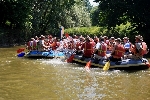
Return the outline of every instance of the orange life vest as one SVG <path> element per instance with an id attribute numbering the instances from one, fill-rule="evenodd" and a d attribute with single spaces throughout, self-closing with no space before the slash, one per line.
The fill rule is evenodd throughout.
<path id="1" fill-rule="evenodd" d="M 52 50 L 56 50 L 57 48 L 57 42 L 54 42 L 51 44 Z"/>
<path id="2" fill-rule="evenodd" d="M 113 57 L 115 58 L 119 58 L 123 57 L 125 52 L 125 47 L 124 49 L 123 45 L 120 44 L 116 46 Z"/>
<path id="3" fill-rule="evenodd" d="M 145 42 L 140 43 L 142 44 L 142 51 L 140 53 L 141 57 L 142 56 L 148 53 L 147 48 L 147 46 Z M 137 54 L 137 50 L 135 45 L 133 45 L 131 49 L 131 53 L 132 52 L 135 54 Z"/>
<path id="4" fill-rule="evenodd" d="M 84 48 L 84 56 L 91 57 L 91 56 L 93 53 L 93 47 L 91 43 L 90 42 L 86 42 L 82 45 L 81 49 Z"/>
<path id="5" fill-rule="evenodd" d="M 107 44 L 107 49 L 111 51 L 113 50 L 113 43 L 109 42 Z"/>
<path id="6" fill-rule="evenodd" d="M 148 53 L 147 47 L 147 44 L 144 42 L 142 42 L 142 53 L 141 51 L 142 55 L 144 55 Z"/>
<path id="7" fill-rule="evenodd" d="M 101 43 L 100 48 L 98 50 L 98 55 L 102 57 L 106 56 L 107 47 L 105 43 Z"/>

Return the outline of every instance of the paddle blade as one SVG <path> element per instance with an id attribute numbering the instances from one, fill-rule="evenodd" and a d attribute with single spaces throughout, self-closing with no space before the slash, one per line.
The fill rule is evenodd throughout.
<path id="1" fill-rule="evenodd" d="M 108 70 L 110 66 L 110 61 L 106 62 L 105 66 L 103 68 L 104 71 Z"/>
<path id="2" fill-rule="evenodd" d="M 26 54 L 23 52 L 17 55 L 18 57 L 22 57 Z"/>
<path id="3" fill-rule="evenodd" d="M 148 60 L 149 61 L 145 64 L 150 68 L 150 60 Z"/>
<path id="4" fill-rule="evenodd" d="M 17 51 L 17 53 L 19 53 L 25 50 L 24 48 L 19 48 Z"/>
<path id="5" fill-rule="evenodd" d="M 90 68 L 91 66 L 91 60 L 87 62 L 85 68 Z"/>
<path id="6" fill-rule="evenodd" d="M 150 68 L 150 64 L 146 64 L 149 68 Z"/>
<path id="7" fill-rule="evenodd" d="M 71 55 L 67 60 L 68 63 L 71 63 L 73 61 L 74 57 L 74 55 Z"/>
<path id="8" fill-rule="evenodd" d="M 91 60 L 87 62 L 85 67 L 86 71 L 88 71 L 89 73 L 91 65 Z"/>

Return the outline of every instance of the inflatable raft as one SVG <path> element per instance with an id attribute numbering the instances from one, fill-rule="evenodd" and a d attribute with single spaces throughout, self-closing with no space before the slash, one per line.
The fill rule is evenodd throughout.
<path id="1" fill-rule="evenodd" d="M 110 60 L 110 65 L 109 69 L 120 69 L 125 70 L 129 69 L 136 70 L 148 69 L 149 67 L 146 65 L 149 64 L 148 60 L 145 58 L 141 58 L 143 59 L 123 59 L 122 61 L 112 62 Z M 103 68 L 106 63 L 107 62 L 109 62 L 105 59 L 99 60 L 98 59 L 90 58 L 85 58 L 81 55 L 74 55 L 73 62 L 75 63 L 82 64 L 86 65 L 87 62 L 91 60 L 91 67 L 95 67 L 94 68 L 96 67 Z"/>
<path id="2" fill-rule="evenodd" d="M 59 51 L 54 51 L 52 50 L 48 51 L 44 51 L 32 50 L 34 51 L 29 51 L 25 56 L 25 57 L 32 58 L 55 58 L 64 57 L 65 56 L 63 52 Z"/>

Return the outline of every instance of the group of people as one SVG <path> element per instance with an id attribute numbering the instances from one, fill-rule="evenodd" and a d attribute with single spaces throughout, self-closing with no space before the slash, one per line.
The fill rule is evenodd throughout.
<path id="1" fill-rule="evenodd" d="M 100 36 L 99 39 L 96 35 L 93 39 L 89 36 L 83 37 L 82 35 L 80 36 L 75 36 L 77 35 L 72 36 L 68 36 L 61 39 L 61 40 L 51 35 L 44 36 L 42 35 L 39 37 L 31 38 L 31 39 L 27 44 L 27 49 L 30 50 L 47 51 L 51 49 L 54 50 L 59 50 L 76 51 L 74 52 L 78 55 L 83 54 L 83 57 L 87 58 L 91 58 L 92 57 L 96 59 L 108 59 L 111 61 L 119 61 L 123 58 L 141 58 L 149 52 L 148 48 L 145 42 L 143 42 L 143 37 L 140 35 L 135 36 L 135 44 L 133 44 L 130 42 L 128 37 L 124 37 L 121 41 L 120 37 L 115 39 L 114 37 L 109 38 L 106 36 Z"/>

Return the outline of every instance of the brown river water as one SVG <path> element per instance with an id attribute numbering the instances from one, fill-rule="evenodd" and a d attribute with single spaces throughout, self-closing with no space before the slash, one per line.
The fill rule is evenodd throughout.
<path id="1" fill-rule="evenodd" d="M 130 71 L 117 70 L 113 70 L 105 72 L 99 68 L 92 68 L 90 73 L 85 71 L 84 65 L 73 64 L 69 64 L 64 62 L 60 59 L 36 59 L 18 58 L 16 55 L 16 50 L 20 47 L 13 47 L 11 48 L 0 48 L 0 100 L 150 100 L 150 70 Z"/>

